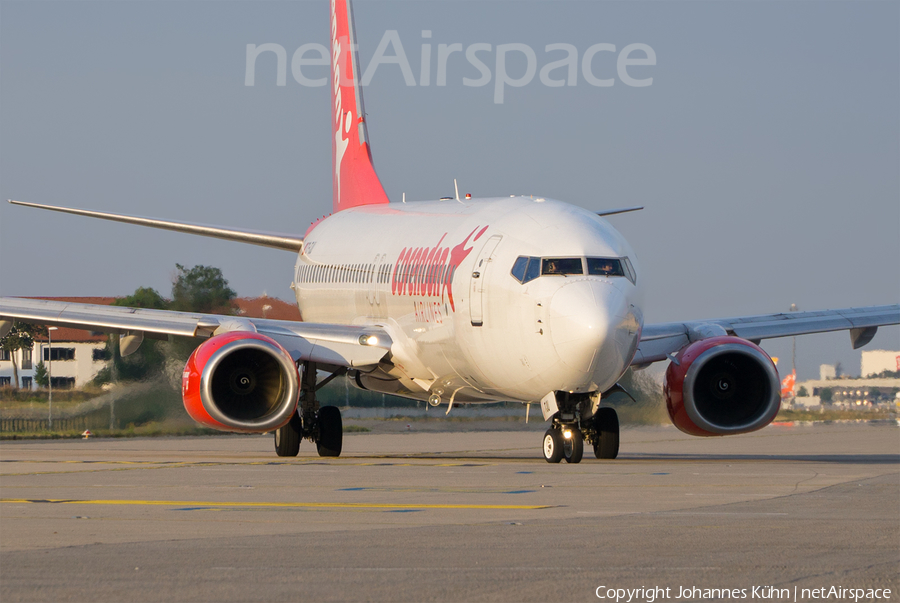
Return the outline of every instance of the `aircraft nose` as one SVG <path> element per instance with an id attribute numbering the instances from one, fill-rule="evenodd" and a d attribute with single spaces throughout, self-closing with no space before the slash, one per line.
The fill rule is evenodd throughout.
<path id="1" fill-rule="evenodd" d="M 600 281 L 575 281 L 564 285 L 554 293 L 550 305 L 550 331 L 553 343 L 562 361 L 571 368 L 586 373 L 592 371 L 595 361 L 606 341 L 612 337 L 611 328 L 619 311 L 621 295 L 615 287 Z"/>

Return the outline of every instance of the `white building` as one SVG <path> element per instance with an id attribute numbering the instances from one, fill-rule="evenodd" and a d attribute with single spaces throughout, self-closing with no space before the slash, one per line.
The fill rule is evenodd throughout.
<path id="1" fill-rule="evenodd" d="M 33 348 L 14 351 L 19 380 L 18 386 L 24 389 L 36 389 L 37 385 L 34 381 L 35 367 L 42 359 L 50 374 L 52 388 L 65 389 L 82 387 L 91 381 L 106 364 L 106 344 L 107 338 L 105 334 L 66 328 L 59 328 L 51 332 L 51 342 L 45 337 L 35 340 Z M 13 385 L 14 373 L 12 355 L 7 352 L 0 351 L 0 387 Z"/>
<path id="2" fill-rule="evenodd" d="M 106 334 L 61 327 L 52 331 L 50 341 L 45 337 L 36 338 L 32 349 L 17 351 L 15 359 L 18 367 L 19 387 L 26 389 L 37 389 L 37 385 L 34 381 L 35 368 L 40 361 L 49 369 L 53 388 L 80 388 L 89 383 L 106 364 L 107 357 L 105 348 L 107 340 Z M 12 358 L 0 351 L 0 387 L 13 385 L 14 374 Z M 47 297 L 42 299 L 104 305 L 111 305 L 117 298 L 113 297 Z"/>
<path id="3" fill-rule="evenodd" d="M 900 351 L 878 350 L 862 351 L 861 366 L 861 371 L 860 375 L 864 378 L 881 373 L 885 371 L 900 371 Z"/>

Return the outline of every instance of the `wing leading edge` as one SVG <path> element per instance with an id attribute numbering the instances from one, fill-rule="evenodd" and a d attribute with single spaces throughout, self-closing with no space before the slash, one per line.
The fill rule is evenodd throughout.
<path id="1" fill-rule="evenodd" d="M 708 320 L 651 324 L 643 327 L 639 348 L 631 365 L 638 366 L 663 360 L 689 343 L 717 335 L 732 335 L 756 342 L 765 339 L 844 330 L 849 330 L 854 349 L 864 346 L 873 338 L 879 326 L 900 324 L 900 304 L 816 311 L 770 314 Z"/>
<path id="2" fill-rule="evenodd" d="M 7 200 L 11 204 L 96 218 L 209 237 L 298 252 L 302 249 L 303 238 L 292 235 L 239 229 L 191 223 L 169 221 L 151 218 L 108 213 L 96 211 L 39 204 L 12 200 Z"/>
<path id="3" fill-rule="evenodd" d="M 376 365 L 390 350 L 392 341 L 386 330 L 378 326 L 353 326 L 310 323 L 207 314 L 201 314 L 20 298 L 0 297 L 0 336 L 4 335 L 14 321 L 61 326 L 118 334 L 123 340 L 123 353 L 128 346 L 124 343 L 129 339 L 137 344 L 144 338 L 163 339 L 168 336 L 207 337 L 231 331 L 246 331 L 262 333 L 274 339 L 288 351 L 294 360 L 312 361 L 327 365 L 353 367 Z"/>

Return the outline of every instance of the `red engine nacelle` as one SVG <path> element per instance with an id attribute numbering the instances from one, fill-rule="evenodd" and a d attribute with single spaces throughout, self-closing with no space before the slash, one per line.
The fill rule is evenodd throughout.
<path id="1" fill-rule="evenodd" d="M 766 352 L 748 340 L 729 336 L 719 336 L 695 342 L 682 349 L 667 368 L 664 387 L 668 412 L 674 424 L 683 432 L 699 436 L 730 435 L 754 431 L 766 426 L 774 419 L 780 407 L 780 381 L 774 364 Z"/>
<path id="2" fill-rule="evenodd" d="M 298 403 L 299 379 L 297 368 L 288 352 L 271 338 L 257 333 L 236 331 L 212 337 L 193 352 L 184 369 L 182 387 L 184 406 L 190 416 L 199 423 L 222 431 L 261 432 L 274 430 L 286 424 L 294 414 Z"/>

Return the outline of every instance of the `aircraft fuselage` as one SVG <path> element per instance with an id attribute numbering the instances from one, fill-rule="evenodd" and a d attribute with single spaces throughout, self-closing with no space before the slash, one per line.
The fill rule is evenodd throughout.
<path id="1" fill-rule="evenodd" d="M 641 335 L 642 319 L 638 273 L 633 251 L 619 232 L 592 212 L 551 199 L 513 197 L 359 206 L 327 217 L 310 229 L 295 267 L 293 288 L 304 320 L 323 323 L 384 325 L 392 337 L 391 361 L 372 373 L 354 375 L 359 386 L 426 400 L 433 395 L 462 402 L 506 400 L 537 401 L 553 390 L 577 393 L 602 392 L 615 384 L 632 360 Z M 606 259 L 617 260 L 621 275 L 603 274 L 599 264 Z M 519 258 L 535 258 L 528 276 L 523 276 L 523 263 Z M 554 274 L 557 262 L 564 267 Z"/>

